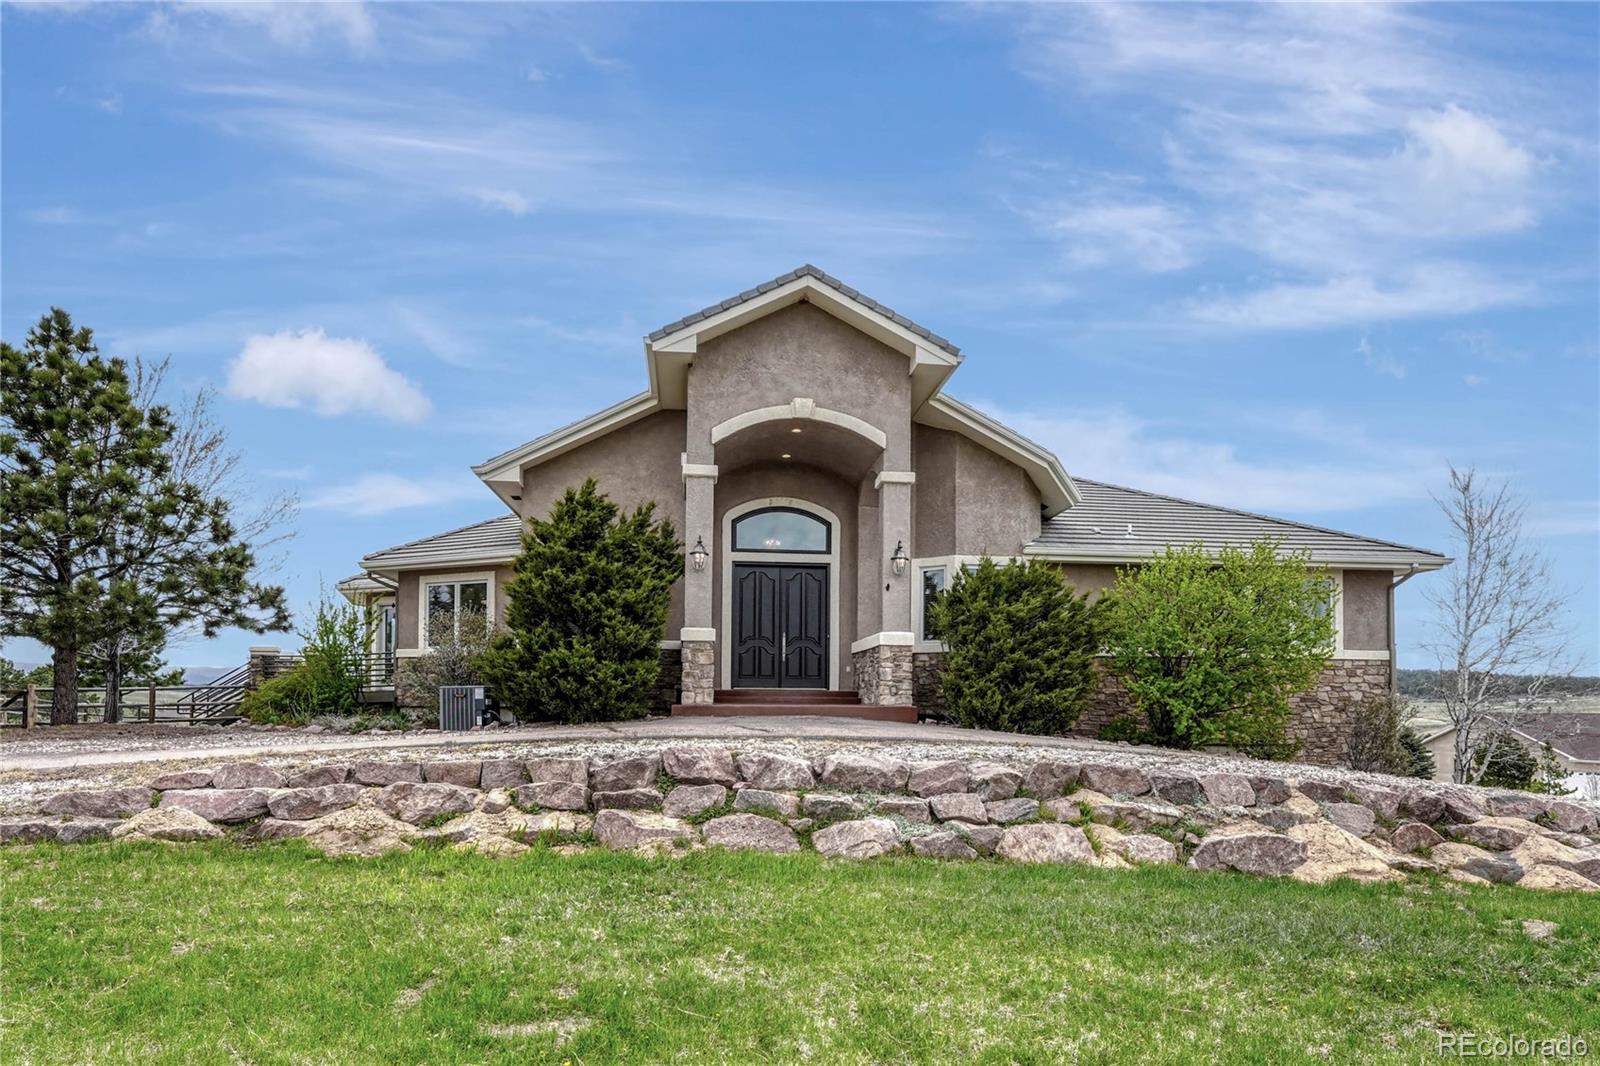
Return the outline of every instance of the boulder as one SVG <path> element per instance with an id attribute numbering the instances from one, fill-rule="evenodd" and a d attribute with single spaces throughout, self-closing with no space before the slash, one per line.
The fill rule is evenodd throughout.
<path id="1" fill-rule="evenodd" d="M 1455 872 L 1463 873 L 1476 880 L 1507 884 L 1516 882 L 1523 874 L 1523 868 L 1507 855 L 1488 852 L 1465 844 L 1446 842 L 1433 848 L 1429 858 L 1442 868 Z"/>
<path id="2" fill-rule="evenodd" d="M 117 819 L 71 816 L 22 815 L 0 818 L 0 844 L 13 843 L 32 843 L 50 841 L 69 844 L 108 839 L 121 823 Z"/>
<path id="3" fill-rule="evenodd" d="M 484 813 L 497 814 L 513 807 L 513 793 L 507 788 L 494 788 L 485 793 L 479 802 L 478 809 Z"/>
<path id="4" fill-rule="evenodd" d="M 173 772 L 161 775 L 150 782 L 149 787 L 158 791 L 205 788 L 212 786 L 213 771 L 209 769 L 197 769 Z"/>
<path id="5" fill-rule="evenodd" d="M 1600 819 L 1595 810 L 1582 804 L 1566 800 L 1557 799 L 1550 803 L 1547 821 L 1552 828 L 1566 833 L 1593 834 L 1600 826 Z"/>
<path id="6" fill-rule="evenodd" d="M 907 788 L 915 795 L 921 797 L 930 797 L 937 794 L 963 792 L 968 790 L 968 772 L 965 762 L 953 761 L 914 764 L 909 775 Z"/>
<path id="7" fill-rule="evenodd" d="M 240 841 L 248 843 L 258 843 L 289 839 L 296 839 L 304 837 L 311 823 L 306 821 L 293 821 L 267 817 L 242 829 L 237 836 Z"/>
<path id="8" fill-rule="evenodd" d="M 1268 775 L 1247 775 L 1247 780 L 1256 794 L 1258 804 L 1276 805 L 1286 802 L 1293 794 L 1293 790 L 1289 782 L 1282 778 Z"/>
<path id="9" fill-rule="evenodd" d="M 1552 865 L 1571 870 L 1591 880 L 1600 880 L 1600 856 L 1562 843 L 1553 839 L 1537 836 L 1530 836 L 1509 852 L 1509 857 L 1525 869 L 1540 865 Z"/>
<path id="10" fill-rule="evenodd" d="M 489 858 L 507 858 L 519 856 L 530 851 L 531 847 L 509 837 L 486 835 L 453 846 L 458 850 L 472 851 Z"/>
<path id="11" fill-rule="evenodd" d="M 661 847 L 678 842 L 689 843 L 693 835 L 691 827 L 681 820 L 650 812 L 609 809 L 598 812 L 594 819 L 593 829 L 597 842 L 604 847 L 619 850 L 630 850 Z"/>
<path id="12" fill-rule="evenodd" d="M 1079 764 L 1055 758 L 1045 758 L 1034 763 L 1023 775 L 1022 790 L 1039 800 L 1060 796 L 1077 784 L 1080 772 Z M 965 789 L 953 789 L 948 791 L 960 792 Z"/>
<path id="13" fill-rule="evenodd" d="M 739 850 L 752 850 L 776 853 L 791 853 L 800 851 L 800 843 L 792 830 L 778 821 L 750 813 L 737 813 L 708 820 L 702 828 L 704 840 L 709 845 Z"/>
<path id="14" fill-rule="evenodd" d="M 835 858 L 862 859 L 875 857 L 899 849 L 898 832 L 893 822 L 879 817 L 837 823 L 813 834 L 812 841 L 818 852 L 826 857 Z"/>
<path id="15" fill-rule="evenodd" d="M 527 780 L 536 783 L 559 782 L 589 786 L 589 760 L 585 757 L 542 757 L 527 761 L 525 765 Z M 644 784 L 655 785 L 656 777 L 653 773 Z"/>
<path id="16" fill-rule="evenodd" d="M 663 804 L 663 814 L 676 818 L 689 818 L 708 810 L 720 807 L 727 802 L 727 789 L 720 784 L 678 786 L 667 794 Z"/>
<path id="17" fill-rule="evenodd" d="M 1174 864 L 1177 860 L 1177 848 L 1171 841 L 1152 834 L 1139 833 L 1137 834 L 1120 835 L 1120 839 L 1113 845 L 1113 849 L 1125 859 L 1133 863 L 1146 864 Z"/>
<path id="18" fill-rule="evenodd" d="M 736 763 L 739 776 L 752 787 L 773 790 L 789 790 L 808 789 L 814 786 L 816 782 L 810 763 L 803 759 L 792 756 L 760 751 L 739 753 Z"/>
<path id="19" fill-rule="evenodd" d="M 174 790 L 161 793 L 161 806 L 184 808 L 210 821 L 221 823 L 234 823 L 246 821 L 267 814 L 271 792 L 263 788 Z"/>
<path id="20" fill-rule="evenodd" d="M 1516 883 L 1521 887 L 1542 890 L 1591 892 L 1600 891 L 1600 885 L 1577 873 L 1563 867 L 1547 864 L 1541 864 L 1527 870 Z"/>
<path id="21" fill-rule="evenodd" d="M 933 817 L 941 821 L 959 821 L 977 824 L 987 823 L 988 819 L 984 803 L 976 793 L 965 792 L 932 796 L 929 802 Z"/>
<path id="22" fill-rule="evenodd" d="M 1412 788 L 1401 793 L 1400 804 L 1402 809 L 1418 822 L 1430 825 L 1445 818 L 1445 805 L 1444 798 L 1436 792 L 1420 788 Z"/>
<path id="23" fill-rule="evenodd" d="M 1365 837 L 1371 834 L 1376 827 L 1376 820 L 1373 812 L 1364 805 L 1344 802 L 1329 803 L 1325 809 L 1325 817 L 1337 827 L 1358 837 Z"/>
<path id="24" fill-rule="evenodd" d="M 331 856 L 374 856 L 394 851 L 409 851 L 412 842 L 422 835 L 415 826 L 392 817 L 377 807 L 355 806 L 305 823 L 296 823 L 305 826 L 302 836 L 309 845 Z M 419 782 L 397 782 L 389 787 L 408 785 L 418 788 L 450 788 L 442 785 L 424 785 Z"/>
<path id="25" fill-rule="evenodd" d="M 223 837 L 223 830 L 192 811 L 179 807 L 157 807 L 141 811 L 109 832 L 112 837 L 119 840 L 157 840 L 173 842 L 190 842 Z"/>
<path id="26" fill-rule="evenodd" d="M 494 759 L 481 761 L 479 787 L 484 789 L 503 788 L 513 788 L 529 780 L 526 764 L 522 761 L 511 759 Z"/>
<path id="27" fill-rule="evenodd" d="M 364 760 L 356 762 L 351 770 L 351 778 L 355 783 L 371 786 L 386 786 L 397 783 L 407 782 L 422 783 L 421 767 L 418 763 L 396 762 L 387 762 L 372 760 Z"/>
<path id="28" fill-rule="evenodd" d="M 1285 832 L 1285 836 L 1304 845 L 1306 853 L 1305 861 L 1295 867 L 1290 876 L 1307 883 L 1322 884 L 1337 878 L 1348 878 L 1364 882 L 1400 880 L 1401 875 L 1391 868 L 1387 856 L 1377 848 L 1335 824 L 1313 822 L 1292 827 Z"/>
<path id="29" fill-rule="evenodd" d="M 48 797 L 42 807 L 44 813 L 84 817 L 117 819 L 126 818 L 151 807 L 155 793 L 146 786 L 122 786 L 112 788 L 64 792 Z"/>
<path id="30" fill-rule="evenodd" d="M 1149 773 L 1152 791 L 1161 799 L 1169 803 L 1184 805 L 1198 805 L 1206 802 L 1206 795 L 1198 777 L 1191 774 L 1154 771 Z"/>
<path id="31" fill-rule="evenodd" d="M 1014 861 L 1028 863 L 1093 863 L 1095 852 L 1083 830 L 1075 826 L 1052 823 L 1038 823 L 1008 827 L 1004 830 L 996 852 L 1000 856 Z"/>
<path id="32" fill-rule="evenodd" d="M 970 773 L 971 790 L 980 796 L 985 802 L 1008 799 L 1014 797 L 1022 786 L 1023 775 L 1010 767 L 992 763 L 981 763 L 973 766 Z"/>
<path id="33" fill-rule="evenodd" d="M 662 760 L 659 754 L 626 757 L 590 766 L 589 785 L 592 792 L 614 792 L 655 787 L 662 772 Z M 536 782 L 544 779 L 534 772 L 530 763 L 530 777 Z"/>
<path id="34" fill-rule="evenodd" d="M 422 764 L 423 782 L 448 784 L 470 789 L 479 789 L 481 780 L 481 762 L 477 760 L 450 760 L 446 761 L 429 761 Z"/>
<path id="35" fill-rule="evenodd" d="M 1256 802 L 1255 792 L 1244 775 L 1223 773 L 1199 774 L 1198 779 L 1207 803 L 1212 806 L 1253 806 Z"/>
<path id="36" fill-rule="evenodd" d="M 872 809 L 874 814 L 886 817 L 897 817 L 913 823 L 926 824 L 931 822 L 929 801 L 923 798 L 889 796 L 879 798 Z"/>
<path id="37" fill-rule="evenodd" d="M 284 785 L 289 788 L 312 788 L 346 783 L 350 775 L 350 767 L 342 764 L 327 764 L 304 768 L 286 775 Z"/>
<path id="38" fill-rule="evenodd" d="M 448 816 L 466 813 L 474 808 L 477 797 L 473 791 L 452 785 L 436 783 L 398 782 L 385 787 L 377 797 L 377 807 L 393 818 L 414 825 Z"/>
<path id="39" fill-rule="evenodd" d="M 1308 849 L 1304 842 L 1282 834 L 1245 832 L 1226 836 L 1209 836 L 1202 840 L 1191 858 L 1190 865 L 1196 869 L 1209 870 L 1229 869 L 1247 873 L 1275 876 L 1289 875 L 1307 859 Z"/>
<path id="40" fill-rule="evenodd" d="M 1509 851 L 1517 846 L 1530 835 L 1536 835 L 1539 829 L 1533 823 L 1511 818 L 1485 818 L 1478 821 L 1457 826 L 1453 833 L 1457 838 L 1471 845 L 1494 851 Z"/>
<path id="41" fill-rule="evenodd" d="M 212 775 L 211 786 L 218 789 L 275 788 L 283 787 L 285 780 L 283 773 L 273 768 L 255 763 L 236 763 L 221 766 L 215 769 Z"/>
<path id="42" fill-rule="evenodd" d="M 273 818 L 285 820 L 305 820 L 323 816 L 353 805 L 361 798 L 363 786 L 348 783 L 318 786 L 310 788 L 278 790 L 271 794 L 267 804 Z"/>
<path id="43" fill-rule="evenodd" d="M 851 818 L 860 814 L 864 808 L 863 804 L 855 798 L 847 795 L 831 793 L 812 792 L 805 795 L 802 799 L 801 804 L 805 814 L 817 818 Z"/>
<path id="44" fill-rule="evenodd" d="M 1299 792 L 1319 803 L 1335 803 L 1348 802 L 1351 794 L 1345 784 L 1311 779 L 1297 782 Z"/>
<path id="45" fill-rule="evenodd" d="M 1173 825 L 1183 821 L 1186 817 L 1182 809 L 1166 804 L 1150 801 L 1091 800 L 1090 820 L 1096 823 L 1108 825 L 1120 824 L 1130 831 L 1143 831 L 1154 827 Z M 1068 811 L 1058 810 L 1055 814 L 1060 821 L 1074 821 L 1081 814 L 1078 809 Z M 1067 817 L 1061 818 L 1061 813 L 1066 813 Z"/>
<path id="46" fill-rule="evenodd" d="M 606 809 L 649 810 L 658 809 L 663 805 L 665 795 L 656 787 L 647 787 L 604 792 L 598 791 L 591 793 L 591 805 L 596 811 Z"/>
<path id="47" fill-rule="evenodd" d="M 1418 822 L 1407 822 L 1396 827 L 1391 834 L 1390 843 L 1394 850 L 1403 854 L 1432 848 L 1437 845 L 1443 843 L 1443 838 L 1429 826 Z"/>
<path id="48" fill-rule="evenodd" d="M 436 828 L 422 831 L 423 839 L 439 839 L 454 843 L 459 843 L 493 837 L 509 838 L 515 835 L 527 833 L 534 817 L 511 808 L 493 814 L 480 810 L 471 811 L 454 818 Z"/>
<path id="49" fill-rule="evenodd" d="M 1402 794 L 1396 790 L 1358 783 L 1349 784 L 1347 791 L 1353 798 L 1352 802 L 1358 803 L 1368 808 L 1379 818 L 1388 821 L 1393 821 L 1399 816 Z"/>
<path id="50" fill-rule="evenodd" d="M 1003 837 L 1004 831 L 1001 827 L 989 825 L 973 825 L 953 820 L 942 827 L 947 831 L 953 831 L 959 836 L 980 855 L 993 855 L 998 847 Z"/>
<path id="51" fill-rule="evenodd" d="M 734 802 L 734 809 L 740 811 L 772 811 L 786 818 L 799 816 L 800 810 L 800 799 L 792 794 L 759 789 L 747 788 L 737 792 Z"/>
<path id="52" fill-rule="evenodd" d="M 1460 824 L 1474 822 L 1485 815 L 1485 808 L 1474 795 L 1460 791 L 1451 791 L 1441 796 L 1444 809 L 1444 815 L 1449 821 Z"/>
<path id="53" fill-rule="evenodd" d="M 1531 821 L 1545 815 L 1549 809 L 1549 800 L 1523 792 L 1494 793 L 1488 797 L 1486 806 L 1490 815 L 1498 817 L 1522 819 Z"/>
<path id="54" fill-rule="evenodd" d="M 567 812 L 549 811 L 531 815 L 524 815 L 524 830 L 527 835 L 536 836 L 546 835 L 571 836 L 592 831 L 594 819 L 585 814 Z"/>
<path id="55" fill-rule="evenodd" d="M 667 748 L 663 753 L 663 770 L 678 783 L 693 785 L 733 785 L 739 778 L 732 754 L 726 748 L 692 746 Z"/>
<path id="56" fill-rule="evenodd" d="M 1317 820 L 1318 815 L 1308 814 L 1285 807 L 1259 808 L 1250 815 L 1256 821 L 1273 829 L 1284 830 L 1294 825 L 1305 824 Z"/>
<path id="57" fill-rule="evenodd" d="M 917 855 L 925 857 L 947 859 L 976 859 L 979 853 L 957 833 L 952 831 L 942 831 L 913 837 L 909 842 L 910 849 Z"/>
<path id="58" fill-rule="evenodd" d="M 1083 767 L 1080 773 L 1080 783 L 1086 788 L 1110 796 L 1138 796 L 1150 791 L 1150 780 L 1147 774 L 1138 768 L 1104 764 L 1091 764 Z"/>
<path id="59" fill-rule="evenodd" d="M 589 809 L 590 790 L 582 784 L 565 781 L 544 781 L 518 786 L 515 791 L 515 802 L 522 807 L 534 807 L 576 811 Z"/>
<path id="60" fill-rule="evenodd" d="M 992 801 L 984 805 L 987 821 L 994 824 L 1001 825 L 1037 819 L 1040 813 L 1039 803 L 1034 798 L 1020 798 Z"/>
<path id="61" fill-rule="evenodd" d="M 822 783 L 839 788 L 883 792 L 899 791 L 906 787 L 910 770 L 906 762 L 873 755 L 845 754 L 830 756 L 825 759 L 819 776 Z"/>

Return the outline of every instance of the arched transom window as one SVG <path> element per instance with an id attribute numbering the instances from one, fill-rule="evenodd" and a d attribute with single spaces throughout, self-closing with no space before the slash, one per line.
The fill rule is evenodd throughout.
<path id="1" fill-rule="evenodd" d="M 808 512 L 786 507 L 774 507 L 751 512 L 736 519 L 733 526 L 733 547 L 734 551 L 825 553 L 831 550 L 831 527 L 828 522 Z"/>

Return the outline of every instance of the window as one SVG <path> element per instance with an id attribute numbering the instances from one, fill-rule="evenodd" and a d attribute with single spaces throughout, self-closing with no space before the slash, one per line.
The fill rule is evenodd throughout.
<path id="1" fill-rule="evenodd" d="M 733 525 L 733 550 L 740 551 L 826 553 L 831 549 L 831 527 L 828 523 L 811 514 L 791 508 L 768 508 L 739 517 Z"/>
<path id="2" fill-rule="evenodd" d="M 938 640 L 935 632 L 930 608 L 940 592 L 946 588 L 946 571 L 943 566 L 922 568 L 922 607 L 921 640 L 928 642 Z"/>
<path id="3" fill-rule="evenodd" d="M 431 646 L 444 637 L 455 638 L 459 633 L 459 621 L 462 614 L 469 612 L 487 615 L 489 608 L 489 585 L 486 578 L 449 581 L 430 581 L 425 584 L 426 626 L 424 646 Z"/>

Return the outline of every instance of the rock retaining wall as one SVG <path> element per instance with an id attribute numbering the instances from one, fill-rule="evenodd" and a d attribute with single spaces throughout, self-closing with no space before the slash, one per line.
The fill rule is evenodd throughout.
<path id="1" fill-rule="evenodd" d="M 1343 877 L 1380 882 L 1428 872 L 1471 883 L 1512 883 L 1540 889 L 1600 890 L 1600 807 L 1527 794 L 1418 784 L 1388 789 L 1353 776 L 1348 780 L 1219 772 L 1186 772 L 1054 754 L 1020 766 L 978 761 L 911 762 L 867 752 L 841 752 L 821 757 L 696 745 L 647 750 L 605 759 L 580 756 L 327 764 L 287 772 L 253 762 L 164 774 L 145 784 L 54 794 L 39 813 L 0 819 L 0 842 L 127 840 L 197 841 L 229 836 L 244 842 L 298 838 L 331 855 L 372 855 L 431 843 L 515 856 L 541 840 L 561 849 L 590 846 L 651 852 L 711 846 L 785 853 L 811 849 L 834 859 L 860 859 L 903 853 L 942 859 L 1084 864 L 1110 868 L 1172 863 L 1321 882 Z"/>

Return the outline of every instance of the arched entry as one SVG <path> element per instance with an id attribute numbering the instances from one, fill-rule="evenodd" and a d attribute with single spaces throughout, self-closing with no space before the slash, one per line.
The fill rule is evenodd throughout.
<path id="1" fill-rule="evenodd" d="M 723 631 L 727 636 L 722 662 L 721 687 L 838 689 L 838 572 L 840 525 L 835 513 L 809 501 L 783 497 L 765 497 L 730 508 L 723 520 L 722 543 L 729 546 L 723 554 Z"/>

